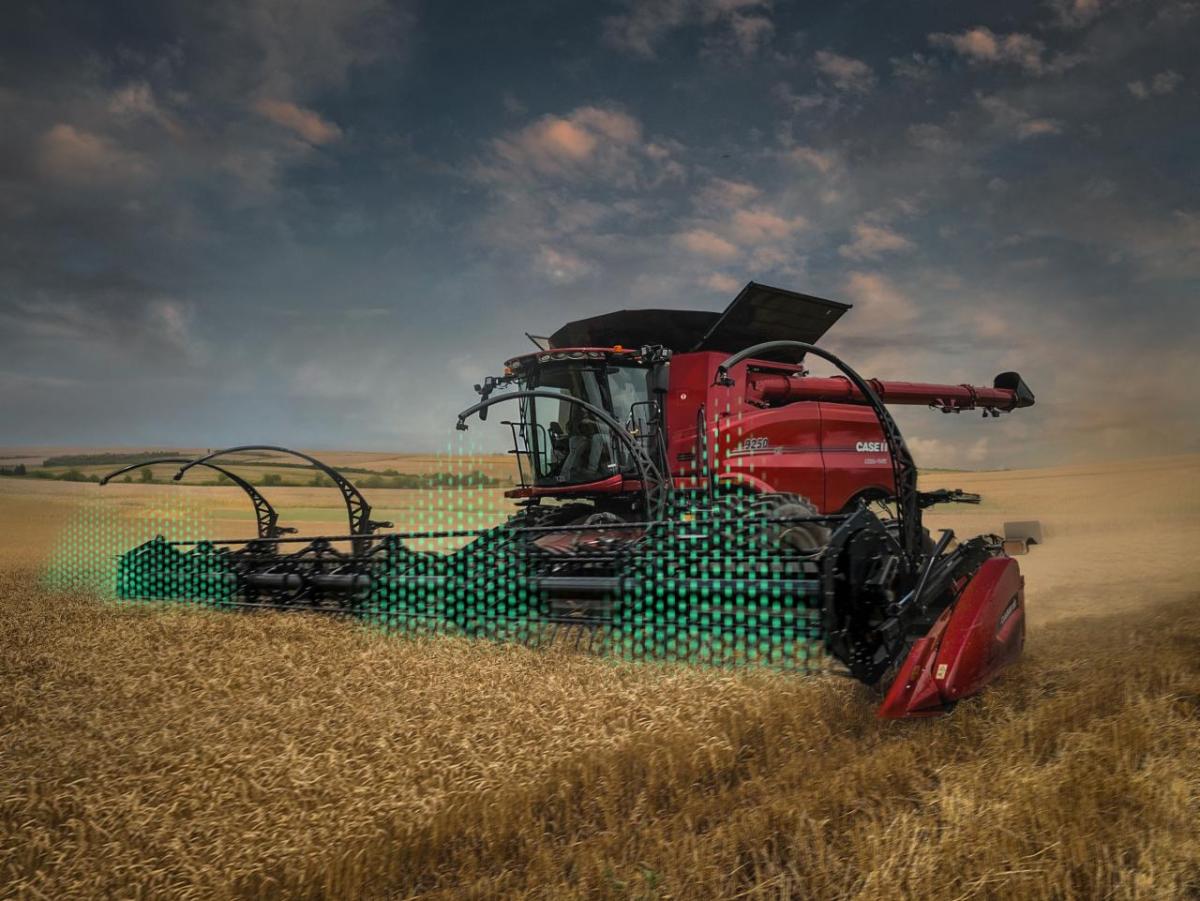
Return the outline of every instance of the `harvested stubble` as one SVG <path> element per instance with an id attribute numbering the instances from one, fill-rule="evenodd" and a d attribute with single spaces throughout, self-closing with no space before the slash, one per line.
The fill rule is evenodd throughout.
<path id="1" fill-rule="evenodd" d="M 284 615 L 247 616 L 131 607 L 42 593 L 29 572 L 0 576 L 0 668 L 5 687 L 0 715 L 0 895 L 22 897 L 475 897 L 1178 898 L 1200 891 L 1200 615 L 1194 603 L 1121 618 L 1070 621 L 1041 630 L 1029 659 L 997 688 L 942 721 L 900 724 L 873 721 L 868 691 L 843 681 L 615 664 L 582 656 L 445 640 L 409 641 L 381 637 L 343 622 Z"/>

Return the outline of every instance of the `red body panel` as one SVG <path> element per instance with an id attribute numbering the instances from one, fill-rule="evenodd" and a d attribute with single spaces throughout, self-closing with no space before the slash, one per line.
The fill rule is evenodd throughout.
<path id="1" fill-rule="evenodd" d="M 1017 562 L 1005 556 L 997 556 L 984 562 L 967 583 L 956 600 L 941 616 L 926 636 L 916 641 L 878 711 L 880 718 L 895 718 L 936 715 L 957 701 L 975 694 L 1001 671 L 1019 658 L 1024 645 L 1025 623 L 1023 580 Z"/>
<path id="2" fill-rule="evenodd" d="M 746 359 L 729 371 L 735 385 L 714 384 L 714 373 L 727 354 L 707 351 L 674 355 L 671 361 L 666 407 L 668 458 L 676 484 L 684 485 L 702 469 L 696 432 L 697 417 L 702 406 L 708 423 L 717 422 L 708 438 L 710 466 L 720 479 L 764 490 L 801 494 L 823 512 L 839 512 L 864 495 L 895 494 L 890 454 L 875 416 L 860 393 L 843 377 L 822 378 L 805 375 L 801 365 Z M 888 404 L 930 404 L 949 410 L 983 408 L 1009 410 L 1020 404 L 1013 389 L 871 380 L 872 389 Z"/>
<path id="3" fill-rule="evenodd" d="M 825 505 L 825 481 L 821 434 L 821 404 L 801 404 L 788 407 L 762 410 L 749 408 L 740 415 L 722 418 L 716 430 L 716 469 L 721 480 L 745 484 L 766 483 L 768 490 L 800 494 L 822 509 Z"/>
<path id="4" fill-rule="evenodd" d="M 838 512 L 863 493 L 893 494 L 891 462 L 877 420 L 869 407 L 853 403 L 832 403 L 809 400 L 768 407 L 758 401 L 752 382 L 745 380 L 747 366 L 758 370 L 755 379 L 768 376 L 794 382 L 808 379 L 787 378 L 799 372 L 799 366 L 749 360 L 732 369 L 735 386 L 713 385 L 713 372 L 726 355 L 717 351 L 677 355 L 672 359 L 666 409 L 669 460 L 677 485 L 686 486 L 702 468 L 695 426 L 702 406 L 708 423 L 717 422 L 708 437 L 710 464 L 719 479 L 763 491 L 787 492 L 804 496 L 822 512 Z"/>
<path id="5" fill-rule="evenodd" d="M 889 453 L 876 417 L 870 408 L 848 404 L 820 403 L 823 414 L 822 448 L 825 482 L 826 512 L 835 512 L 844 508 L 857 497 L 865 493 L 894 495 L 894 476 Z"/>
<path id="6" fill-rule="evenodd" d="M 574 483 L 560 486 L 528 486 L 509 489 L 504 492 L 504 497 L 515 498 L 566 496 L 574 496 L 582 493 L 591 494 L 617 494 L 641 490 L 641 481 L 629 479 L 620 474 L 615 474 L 602 480 L 581 484 Z"/>
<path id="7" fill-rule="evenodd" d="M 696 457 L 698 447 L 697 426 L 699 412 L 703 406 L 707 417 L 711 422 L 715 400 L 719 396 L 723 401 L 730 391 L 712 385 L 715 368 L 720 362 L 721 354 L 715 353 L 676 354 L 669 364 L 669 383 L 665 406 L 665 415 L 668 438 L 668 461 L 674 474 L 690 475 L 701 466 Z"/>

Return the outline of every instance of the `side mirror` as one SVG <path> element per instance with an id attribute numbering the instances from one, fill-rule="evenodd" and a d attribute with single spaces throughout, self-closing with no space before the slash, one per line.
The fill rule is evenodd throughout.
<path id="1" fill-rule="evenodd" d="M 651 393 L 664 394 L 668 392 L 669 388 L 669 363 L 660 363 L 652 367 L 648 375 L 648 387 Z"/>

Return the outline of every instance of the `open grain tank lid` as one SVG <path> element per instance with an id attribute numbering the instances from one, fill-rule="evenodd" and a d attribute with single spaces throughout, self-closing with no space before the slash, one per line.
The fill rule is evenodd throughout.
<path id="1" fill-rule="evenodd" d="M 749 282 L 723 313 L 679 310 L 624 310 L 567 323 L 550 336 L 550 347 L 605 347 L 619 345 L 629 348 L 660 344 L 678 352 L 710 350 L 733 353 L 762 342 L 776 340 L 793 340 L 816 343 L 851 305 L 791 291 Z"/>

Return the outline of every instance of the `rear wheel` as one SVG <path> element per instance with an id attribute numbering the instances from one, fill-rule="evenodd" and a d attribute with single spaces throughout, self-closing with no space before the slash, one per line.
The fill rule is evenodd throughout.
<path id="1" fill-rule="evenodd" d="M 770 523 L 767 527 L 767 538 L 770 546 L 806 554 L 814 553 L 824 547 L 828 542 L 830 530 L 821 522 L 793 522 L 789 523 Z M 789 493 L 767 493 L 751 498 L 752 510 L 755 515 L 777 520 L 811 517 L 819 515 L 819 511 L 813 503 L 801 495 Z"/>
<path id="2" fill-rule="evenodd" d="M 780 566 L 788 571 L 784 577 L 818 579 L 821 565 L 813 558 L 828 546 L 831 530 L 823 521 L 801 521 L 819 515 L 820 511 L 809 499 L 797 494 L 780 492 L 760 495 L 755 499 L 755 511 L 769 520 L 799 520 L 794 522 L 768 522 L 766 535 L 768 546 L 777 553 Z M 809 670 L 818 665 L 823 648 L 819 610 L 820 596 L 815 593 L 802 597 L 789 597 L 784 605 L 775 604 L 766 610 L 760 626 L 767 633 L 771 651 L 768 660 L 774 665 L 787 669 Z"/>
<path id="3" fill-rule="evenodd" d="M 625 655 L 642 659 L 687 660 L 729 666 L 760 664 L 783 669 L 810 669 L 818 640 L 819 565 L 813 557 L 826 546 L 830 532 L 823 522 L 806 521 L 820 513 L 806 498 L 786 493 L 751 494 L 730 492 L 711 499 L 700 496 L 646 536 L 631 559 L 627 574 L 634 586 L 617 611 L 616 625 Z"/>

